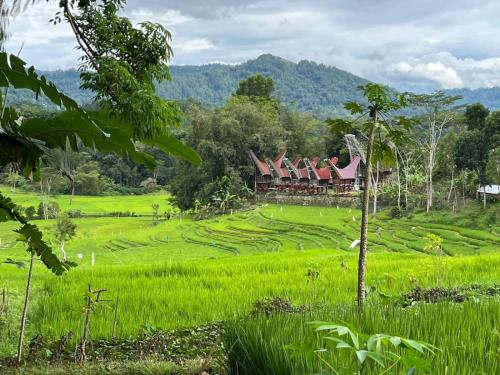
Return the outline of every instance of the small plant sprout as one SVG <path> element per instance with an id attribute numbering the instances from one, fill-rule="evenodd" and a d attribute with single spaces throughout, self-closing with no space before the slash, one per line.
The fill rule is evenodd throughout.
<path id="1" fill-rule="evenodd" d="M 417 369 L 425 369 L 429 367 L 429 363 L 425 360 L 425 355 L 433 355 L 438 349 L 433 345 L 420 341 L 384 334 L 367 335 L 359 332 L 352 326 L 318 321 L 309 323 L 320 338 L 322 346 L 314 352 L 334 374 L 344 374 L 338 365 L 340 357 L 348 361 L 357 363 L 359 374 L 372 374 L 378 366 L 384 369 L 380 374 L 389 374 L 398 367 L 406 369 L 406 374 L 415 374 Z M 337 366 L 330 362 L 331 356 L 323 358 L 326 353 L 335 355 Z"/>
<path id="2" fill-rule="evenodd" d="M 442 246 L 443 240 L 440 236 L 430 233 L 426 237 L 427 241 L 424 247 L 424 251 L 426 251 L 430 253 L 434 253 L 437 257 L 437 273 L 436 277 L 437 285 L 440 286 L 440 280 L 439 275 L 441 272 L 441 257 L 443 254 L 443 250 Z"/>

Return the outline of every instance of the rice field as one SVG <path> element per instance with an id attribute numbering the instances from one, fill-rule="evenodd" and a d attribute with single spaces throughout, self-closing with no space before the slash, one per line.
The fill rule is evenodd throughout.
<path id="1" fill-rule="evenodd" d="M 116 196 L 83 196 L 77 195 L 73 196 L 67 195 L 52 195 L 48 201 L 57 203 L 62 211 L 73 210 L 79 210 L 86 215 L 100 215 L 112 212 L 128 212 L 140 215 L 152 215 L 152 210 L 151 205 L 156 203 L 160 205 L 160 213 L 173 208 L 167 200 L 170 195 L 165 192 L 156 192 L 149 194 L 142 195 Z M 0 185 L 0 190 L 4 194 L 12 198 L 15 203 L 24 207 L 32 206 L 37 208 L 40 202 L 40 195 L 34 192 L 27 192 L 20 190 L 13 192 L 7 187 Z"/>
<path id="2" fill-rule="evenodd" d="M 89 284 L 96 289 L 106 289 L 105 298 L 112 301 L 100 304 L 92 315 L 91 338 L 110 338 L 112 333 L 115 303 L 118 299 L 116 334 L 120 337 L 134 337 L 145 324 L 166 330 L 218 321 L 227 321 L 247 316 L 256 300 L 277 296 L 292 301 L 293 305 L 324 306 L 322 319 L 356 318 L 349 309 L 355 299 L 357 248 L 351 248 L 352 242 L 358 238 L 361 213 L 355 209 L 266 205 L 255 209 L 201 221 L 193 221 L 187 216 L 180 216 L 154 224 L 150 217 L 104 217 L 75 219 L 78 234 L 65 245 L 68 258 L 78 263 L 78 267 L 61 277 L 52 276 L 40 263 L 35 266 L 32 303 L 29 313 L 28 337 L 40 332 L 46 337 L 57 338 L 68 331 L 81 332 L 83 297 Z M 370 224 L 367 284 L 388 295 L 397 296 L 419 285 L 423 287 L 500 283 L 499 224 L 488 226 L 463 225 L 463 217 L 448 216 L 444 219 L 437 213 L 429 216 L 422 215 L 396 220 L 381 214 Z M 392 329 L 390 333 L 438 343 L 439 339 L 434 332 L 438 323 L 423 323 L 432 312 L 422 312 L 420 317 L 397 317 L 407 323 L 384 325 L 382 317 L 362 326 L 368 330 Z M 8 290 L 12 316 L 18 313 L 27 270 L 0 263 L 0 289 Z M 0 259 L 27 260 L 27 255 L 16 241 L 12 225 L 3 223 L 0 227 Z M 486 307 L 478 307 L 478 316 L 473 315 L 474 305 L 464 307 L 463 319 L 475 321 L 464 332 L 472 335 L 480 319 L 489 319 L 483 330 L 498 329 L 498 320 L 491 315 L 499 311 L 498 299 Z M 17 321 L 8 320 L 0 326 L 0 354 L 13 353 Z M 100 213 L 118 210 L 118 197 L 92 198 L 92 209 L 86 209 L 84 203 L 88 197 L 83 197 L 81 211 Z M 166 194 L 133 197 L 121 207 L 133 207 L 136 212 L 150 213 L 152 201 L 166 200 Z M 443 255 L 440 259 L 424 250 L 426 237 L 430 232 L 443 238 Z M 54 247 L 59 248 L 53 232 L 54 220 L 36 221 Z M 444 344 L 470 346 L 456 341 L 453 332 L 443 328 L 440 334 L 445 335 Z M 433 319 L 447 319 L 447 325 L 452 326 L 452 311 L 442 307 Z M 301 337 L 289 332 L 280 337 L 293 343 Z M 301 319 L 291 317 L 290 331 L 297 329 Z M 312 271 L 320 276 L 313 280 L 307 276 Z M 447 361 L 452 361 L 453 351 L 446 355 Z"/>

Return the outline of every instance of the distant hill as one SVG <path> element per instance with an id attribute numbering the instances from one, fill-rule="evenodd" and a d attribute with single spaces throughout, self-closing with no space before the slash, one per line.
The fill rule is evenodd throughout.
<path id="1" fill-rule="evenodd" d="M 196 66 L 171 66 L 172 81 L 162 83 L 158 88 L 158 93 L 163 97 L 171 99 L 192 99 L 211 106 L 220 106 L 229 98 L 236 89 L 239 81 L 252 74 L 259 73 L 272 77 L 276 83 L 276 97 L 288 104 L 295 104 L 297 109 L 314 113 L 320 117 L 327 117 L 344 112 L 343 103 L 350 100 L 360 100 L 361 96 L 356 87 L 369 82 L 362 78 L 334 67 L 307 61 L 296 63 L 268 54 L 264 54 L 257 58 L 238 65 L 212 64 Z M 74 70 L 40 72 L 50 80 L 54 82 L 60 89 L 81 103 L 91 101 L 91 93 L 80 89 L 80 80 L 78 71 Z M 451 94 L 464 96 L 463 103 L 480 102 L 493 109 L 500 109 L 500 88 L 472 90 L 468 89 L 448 90 Z M 16 102 L 33 99 L 31 93 L 19 91 L 12 94 L 9 101 Z"/>
<path id="2" fill-rule="evenodd" d="M 492 110 L 496 110 L 500 109 L 500 87 L 495 87 L 491 88 L 486 88 L 474 89 L 474 90 L 466 88 L 458 89 L 446 90 L 448 94 L 453 95 L 459 95 L 463 97 L 459 102 L 460 104 L 481 103 Z"/>

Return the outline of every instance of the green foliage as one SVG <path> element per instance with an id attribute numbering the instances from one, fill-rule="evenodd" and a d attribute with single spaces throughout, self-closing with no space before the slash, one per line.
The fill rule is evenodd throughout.
<path id="1" fill-rule="evenodd" d="M 36 208 L 34 206 L 30 206 L 25 209 L 25 213 L 27 220 L 32 220 L 35 216 L 37 212 Z"/>
<path id="2" fill-rule="evenodd" d="M 18 235 L 17 240 L 24 243 L 28 251 L 38 256 L 48 269 L 51 270 L 54 274 L 61 275 L 74 265 L 73 263 L 60 261 L 54 254 L 51 249 L 43 239 L 42 233 L 37 226 L 29 223 L 25 217 L 20 214 L 18 209 L 11 199 L 0 194 L 0 222 L 15 221 L 19 223 L 20 227 L 14 230 Z"/>
<path id="3" fill-rule="evenodd" d="M 464 114 L 465 116 L 466 122 L 469 130 L 476 130 L 474 129 L 480 130 L 484 128 L 486 120 L 489 114 L 489 111 L 484 105 L 479 103 L 475 103 L 467 106 Z"/>
<path id="4" fill-rule="evenodd" d="M 439 255 L 442 253 L 442 247 L 443 239 L 438 235 L 431 233 L 427 235 L 427 241 L 424 247 L 424 250 L 430 252 L 434 254 Z"/>
<path id="5" fill-rule="evenodd" d="M 488 183 L 494 175 L 492 176 L 487 173 L 487 169 L 490 159 L 494 152 L 500 145 L 500 112 L 496 111 L 491 113 L 481 104 L 474 104 L 466 108 L 466 124 L 468 130 L 461 133 L 457 140 L 454 151 L 454 161 L 459 170 L 467 170 L 477 172 L 480 185 Z"/>
<path id="6" fill-rule="evenodd" d="M 70 239 L 76 235 L 76 230 L 77 226 L 76 225 L 67 214 L 62 214 L 57 220 L 55 226 L 56 238 L 60 241 L 64 241 Z"/>
<path id="7" fill-rule="evenodd" d="M 330 336 L 336 340 L 319 340 L 327 334 L 322 332 L 320 337 L 306 326 L 303 314 L 283 314 L 233 321 L 227 324 L 224 339 L 231 371 L 243 375 L 272 374 L 280 375 L 319 374 L 405 374 L 413 367 L 422 368 L 409 374 L 430 373 L 438 375 L 480 373 L 495 373 L 499 370 L 496 348 L 500 339 L 494 327 L 496 323 L 488 318 L 498 314 L 499 308 L 497 300 L 486 300 L 462 303 L 458 306 L 452 303 L 424 304 L 408 308 L 386 304 L 382 306 L 378 303 L 368 305 L 364 314 L 359 314 L 354 306 L 345 304 L 325 308 L 313 313 L 312 319 L 341 321 L 336 332 L 344 333 L 341 337 L 336 333 Z M 357 339 L 360 335 L 351 326 L 356 326 L 360 332 L 372 333 L 369 353 L 377 353 L 377 343 L 381 342 L 381 348 L 395 353 L 403 359 L 391 368 L 397 357 L 388 353 L 389 360 L 382 359 L 380 355 L 361 352 L 359 357 L 355 355 L 354 344 L 349 331 Z M 367 346 L 370 335 L 358 339 L 358 346 Z M 414 340 L 403 341 L 405 337 L 418 338 Z M 430 343 L 422 347 L 420 339 Z M 382 360 L 386 367 L 382 367 L 376 360 Z M 363 369 L 359 364 L 359 360 L 364 358 Z M 319 347 L 329 350 L 315 351 Z M 392 333 L 379 335 L 375 332 Z M 283 346 L 289 347 L 288 351 L 283 350 Z M 467 346 L 469 350 L 463 350 L 463 345 Z M 342 347 L 334 349 L 338 343 Z M 352 348 L 341 348 L 348 345 Z M 457 331 L 456 326 L 462 327 Z"/>
<path id="8" fill-rule="evenodd" d="M 160 24 L 148 22 L 140 23 L 138 28 L 133 26 L 130 20 L 117 14 L 124 6 L 125 2 L 121 0 L 107 0 L 102 3 L 92 0 L 75 4 L 65 1 L 61 3 L 65 17 L 74 29 L 77 36 L 78 46 L 84 53 L 81 77 L 82 81 L 82 88 L 91 90 L 95 95 L 95 100 L 104 108 L 133 126 L 133 139 L 150 139 L 168 133 L 170 128 L 180 125 L 183 119 L 181 111 L 174 102 L 167 101 L 156 95 L 154 84 L 170 78 L 167 64 L 171 57 L 172 50 L 169 44 L 171 37 L 170 33 Z M 74 9 L 72 5 L 77 5 Z"/>
<path id="9" fill-rule="evenodd" d="M 275 88 L 274 80 L 270 77 L 266 77 L 260 74 L 255 74 L 239 82 L 238 88 L 236 91 L 235 95 L 238 95 L 252 97 L 258 97 L 270 100 L 272 95 Z"/>
<path id="10" fill-rule="evenodd" d="M 356 360 L 361 373 L 370 373 L 364 370 L 372 369 L 376 365 L 389 369 L 394 367 L 400 363 L 406 368 L 408 374 L 414 374 L 417 368 L 428 368 L 430 364 L 414 356 L 434 352 L 437 348 L 430 344 L 424 342 L 401 337 L 382 334 L 375 334 L 370 336 L 359 332 L 351 326 L 341 325 L 325 322 L 311 322 L 315 332 L 319 333 L 321 340 L 321 348 L 317 350 L 317 355 L 320 356 L 326 352 L 332 351 L 334 355 L 340 358 L 346 358 L 345 352 L 347 352 L 347 362 L 350 362 L 349 356 Z M 334 373 L 344 373 L 339 365 L 337 369 L 333 363 L 340 363 L 333 360 L 330 366 Z"/>
<path id="11" fill-rule="evenodd" d="M 177 163 L 174 168 L 174 177 L 168 189 L 177 197 L 177 202 L 181 209 L 193 208 L 196 198 L 204 204 L 208 204 L 218 189 L 217 183 L 225 176 L 232 182 L 230 195 L 239 195 L 245 184 L 250 185 L 253 181 L 255 171 L 253 163 L 246 151 L 250 149 L 261 157 L 274 157 L 284 147 L 283 138 L 284 131 L 279 122 L 279 114 L 274 102 L 263 100 L 256 101 L 244 96 L 233 97 L 224 107 L 213 111 L 195 106 L 191 106 L 188 111 L 191 122 L 190 126 L 186 130 L 186 143 L 190 145 L 197 151 L 204 161 L 199 167 L 194 168 L 186 163 Z"/>

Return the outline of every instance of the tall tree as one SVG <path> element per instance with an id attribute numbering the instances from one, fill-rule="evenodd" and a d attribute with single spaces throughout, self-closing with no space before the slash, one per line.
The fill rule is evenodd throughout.
<path id="1" fill-rule="evenodd" d="M 134 28 L 128 19 L 116 16 L 126 3 L 121 0 L 87 1 L 63 0 L 58 3 L 62 11 L 56 15 L 54 21 L 64 20 L 68 22 L 84 55 L 82 70 L 83 87 L 93 91 L 103 111 L 92 113 L 84 110 L 72 99 L 60 92 L 55 86 L 37 73 L 34 67 L 26 69 L 26 63 L 17 56 L 0 51 L 0 87 L 19 89 L 27 89 L 35 93 L 37 97 L 42 94 L 55 105 L 59 106 L 64 110 L 49 118 L 36 117 L 23 119 L 14 108 L 5 105 L 4 95 L 0 94 L 0 105 L 2 109 L 0 121 L 0 166 L 15 165 L 28 177 L 39 178 L 39 165 L 47 149 L 64 148 L 68 139 L 73 150 L 78 150 L 79 144 L 101 150 L 129 156 L 134 160 L 152 168 L 156 165 L 152 157 L 137 150 L 134 142 L 138 140 L 178 157 L 182 157 L 194 163 L 200 163 L 199 156 L 171 135 L 170 128 L 181 123 L 181 114 L 176 105 L 159 98 L 154 91 L 154 82 L 168 78 L 168 61 L 171 55 L 169 42 L 170 34 L 160 25 L 147 22 L 140 24 L 140 28 Z M 20 240 L 24 241 L 30 254 L 30 264 L 20 327 L 17 361 L 21 362 L 24 334 L 34 260 L 34 256 L 39 256 L 46 266 L 58 275 L 66 272 L 73 264 L 60 261 L 43 239 L 40 231 L 18 212 L 12 201 L 0 194 L 0 221 L 15 221 L 19 223 Z M 0 38 L 5 38 L 6 12 L 2 2 L 0 9 Z"/>
<path id="2" fill-rule="evenodd" d="M 466 122 L 468 130 L 460 134 L 456 142 L 454 153 L 454 157 L 455 163 L 459 169 L 473 171 L 477 173 L 479 185 L 483 188 L 483 207 L 486 207 L 486 186 L 490 181 L 490 177 L 487 172 L 490 156 L 495 154 L 495 150 L 500 146 L 500 111 L 491 112 L 486 118 L 487 109 L 477 104 L 473 104 L 472 109 L 466 108 Z"/>
<path id="3" fill-rule="evenodd" d="M 460 96 L 449 96 L 440 90 L 432 94 L 416 94 L 410 95 L 409 100 L 412 105 L 420 114 L 416 119 L 420 129 L 420 144 L 425 151 L 427 156 L 426 161 L 426 192 L 427 198 L 426 211 L 429 212 L 432 208 L 433 204 L 434 186 L 433 176 L 436 163 L 436 157 L 443 133 L 444 129 L 451 124 L 456 115 L 454 108 L 456 101 L 460 99 Z"/>
<path id="4" fill-rule="evenodd" d="M 275 85 L 274 80 L 270 77 L 266 77 L 260 74 L 256 74 L 248 77 L 248 78 L 241 81 L 240 82 L 235 94 L 241 96 L 258 97 L 269 100 L 271 96 L 274 91 Z"/>
<path id="5" fill-rule="evenodd" d="M 405 130 L 409 129 L 410 125 L 409 121 L 403 117 L 390 118 L 392 112 L 402 108 L 406 105 L 406 96 L 401 94 L 393 97 L 387 87 L 372 83 L 368 83 L 361 88 L 368 104 L 363 103 L 349 102 L 345 104 L 345 108 L 350 111 L 352 115 L 357 116 L 356 120 L 334 119 L 329 119 L 328 122 L 335 131 L 349 132 L 357 122 L 361 122 L 361 132 L 366 135 L 368 139 L 365 160 L 365 180 L 362 201 L 362 218 L 361 222 L 358 267 L 358 280 L 357 301 L 359 309 L 363 308 L 366 297 L 365 277 L 366 273 L 366 257 L 368 241 L 368 227 L 369 203 L 371 184 L 372 162 L 395 160 L 394 152 L 392 147 L 386 142 L 379 141 L 384 139 L 398 146 L 405 137 Z"/>

